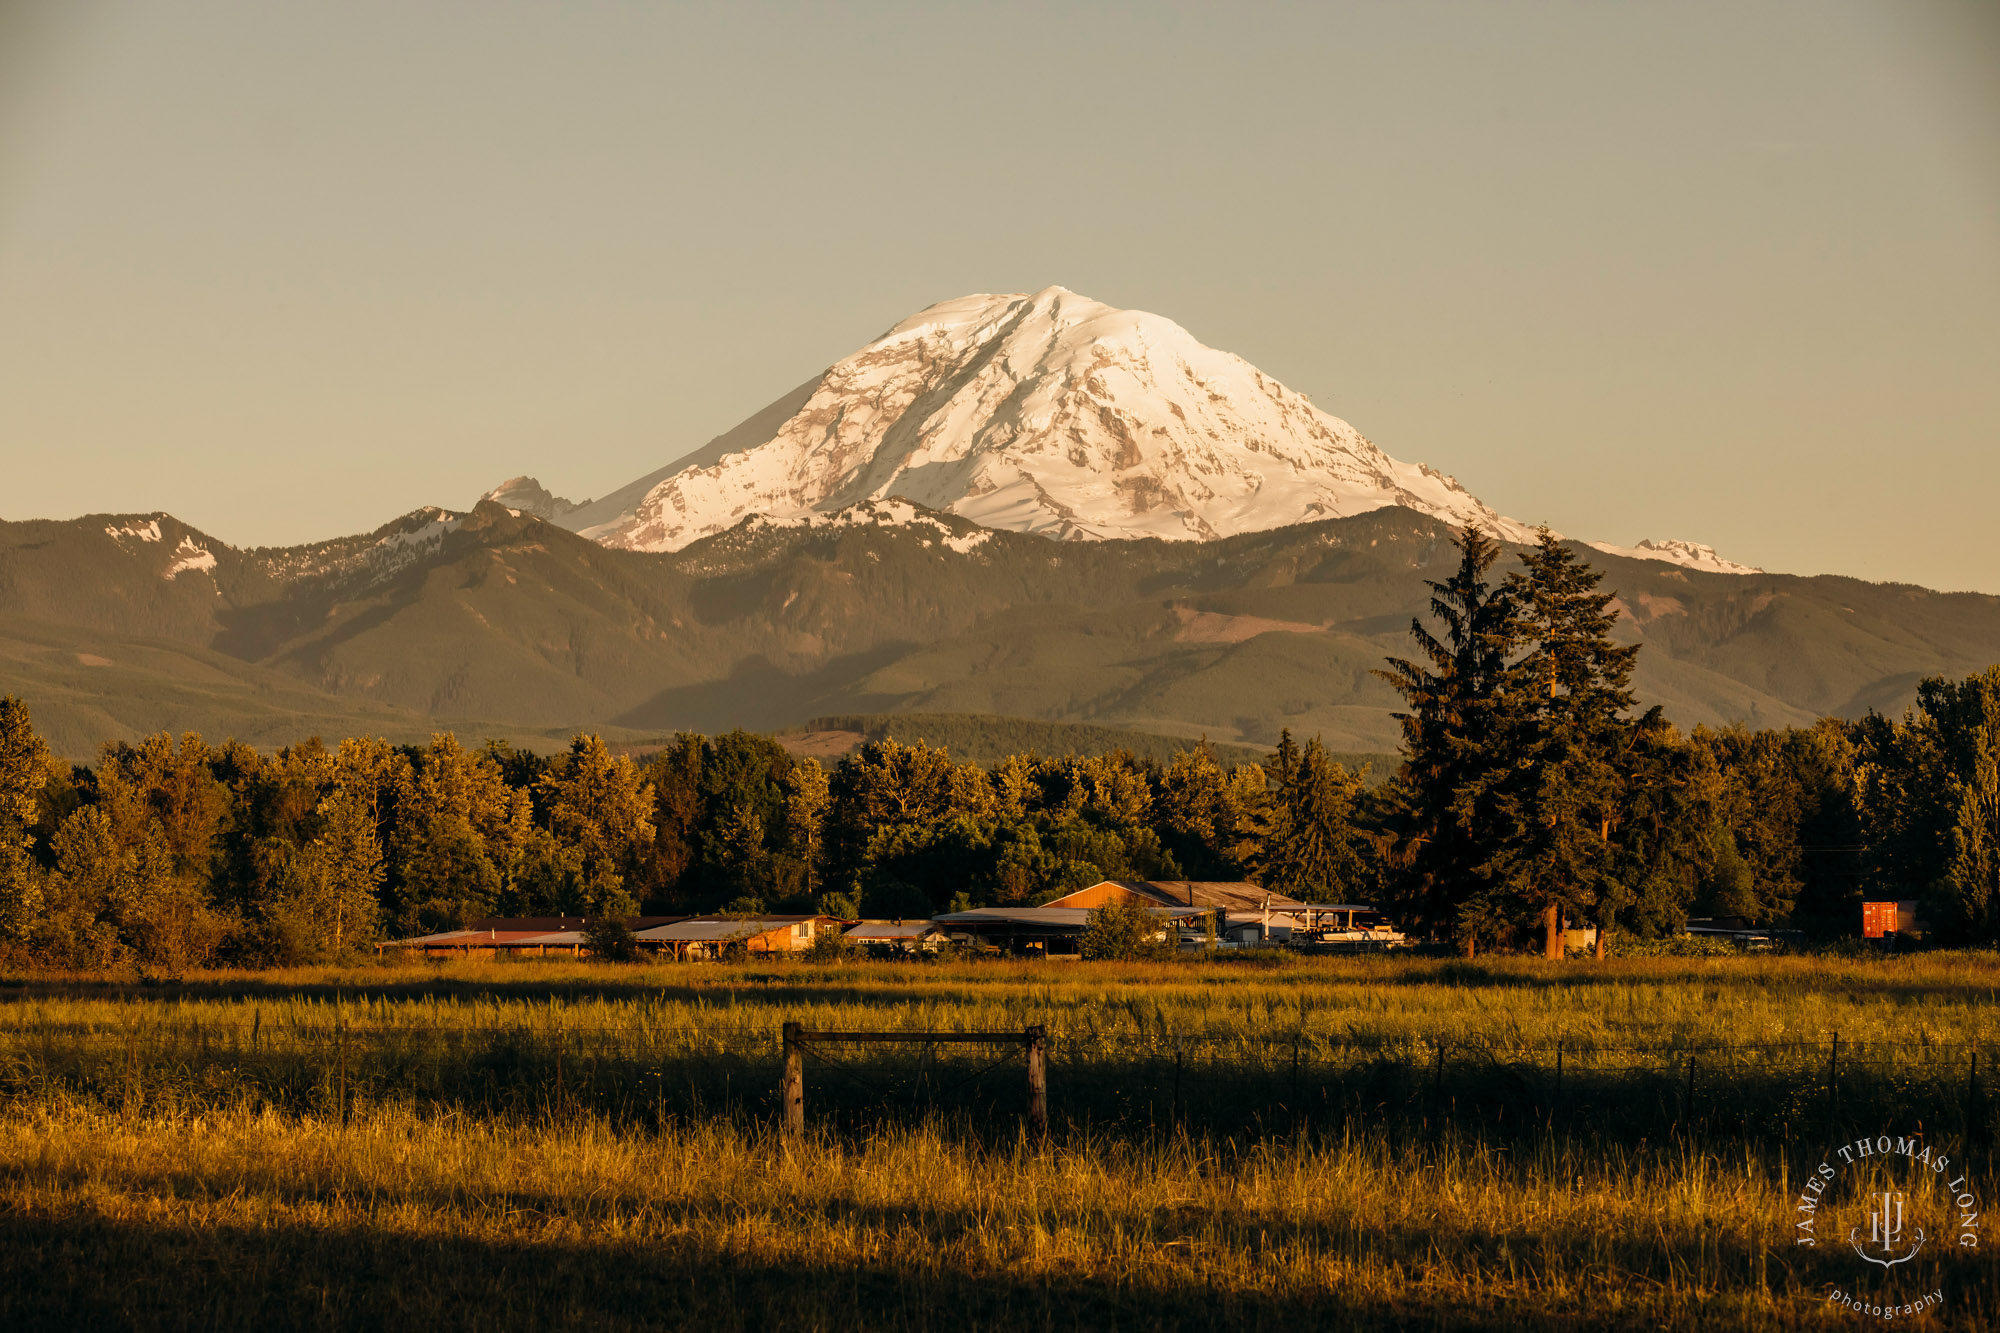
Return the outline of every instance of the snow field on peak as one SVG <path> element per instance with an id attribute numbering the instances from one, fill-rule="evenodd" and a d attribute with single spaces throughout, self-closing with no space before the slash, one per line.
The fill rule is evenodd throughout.
<path id="1" fill-rule="evenodd" d="M 1763 569 L 1726 559 L 1706 544 L 1676 539 L 1657 541 L 1647 539 L 1630 548 L 1599 542 L 1586 543 L 1593 549 L 1624 557 L 1660 561 L 1699 571 L 1738 575 L 1761 574 Z"/>
<path id="2" fill-rule="evenodd" d="M 217 560 L 213 553 L 196 543 L 189 537 L 183 536 L 174 551 L 174 559 L 164 573 L 163 578 L 172 580 L 187 572 L 213 573 L 217 565 Z"/>
<path id="3" fill-rule="evenodd" d="M 751 515 L 740 524 L 745 532 L 835 530 L 844 528 L 889 527 L 929 533 L 923 540 L 924 545 L 938 544 L 961 554 L 972 552 L 990 539 L 992 532 L 981 526 L 962 533 L 932 513 L 920 511 L 917 506 L 902 500 L 864 502 L 829 514 L 810 511 L 790 516 Z"/>
<path id="4" fill-rule="evenodd" d="M 126 540 L 131 539 L 146 543 L 156 543 L 164 540 L 157 519 L 150 519 L 140 523 L 128 523 L 122 526 L 107 525 L 104 530 L 107 535 L 123 544 Z"/>
<path id="5" fill-rule="evenodd" d="M 1108 307 L 1057 287 L 1037 293 L 971 296 L 930 306 L 828 369 L 793 412 L 765 437 L 672 473 L 652 487 L 630 510 L 580 529 L 605 545 L 671 551 L 755 514 L 788 521 L 892 497 L 963 516 L 988 527 L 1068 538 L 1201 540 L 1402 505 L 1521 542 L 1532 531 L 1493 512 L 1442 472 L 1393 460 L 1348 425 L 1233 355 L 1205 347 L 1170 319 Z"/>

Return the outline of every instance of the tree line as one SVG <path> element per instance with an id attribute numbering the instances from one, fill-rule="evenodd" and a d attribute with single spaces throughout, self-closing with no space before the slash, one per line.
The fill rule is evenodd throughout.
<path id="1" fill-rule="evenodd" d="M 1321 745 L 1284 735 L 1262 764 L 1225 765 L 1202 743 L 1166 759 L 1015 755 L 988 766 L 956 762 L 943 747 L 875 740 L 828 768 L 758 733 L 680 734 L 651 755 L 623 756 L 588 734 L 551 758 L 496 743 L 469 750 L 448 734 L 414 747 L 365 738 L 305 742 L 271 754 L 190 735 L 108 745 L 89 766 L 51 759 L 20 700 L 0 698 L 0 953 L 17 961 L 72 968 L 289 963 L 342 956 L 378 940 L 453 928 L 480 916 L 799 911 L 899 919 L 979 905 L 1031 905 L 1104 878 L 1252 880 L 1297 898 L 1381 904 L 1412 934 L 1460 948 L 1535 947 L 1560 954 L 1565 925 L 1657 938 L 1702 915 L 1852 935 L 1864 897 L 1919 899 L 1939 937 L 1959 943 L 2000 940 L 2000 667 L 1963 680 L 1926 679 L 1907 714 L 1786 729 L 1676 728 L 1629 689 L 1638 647 L 1614 642 L 1615 611 L 1596 571 L 1548 533 L 1504 575 L 1492 539 L 1464 532 L 1453 574 L 1432 584 L 1431 616 L 1412 623 L 1415 652 L 1382 668 L 1404 700 L 1402 764 L 1374 788 Z"/>

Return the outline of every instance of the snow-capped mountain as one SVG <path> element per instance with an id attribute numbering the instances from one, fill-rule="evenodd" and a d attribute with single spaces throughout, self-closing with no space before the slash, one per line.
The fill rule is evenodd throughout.
<path id="1" fill-rule="evenodd" d="M 596 501 L 572 506 L 523 476 L 504 483 L 486 497 L 620 549 L 673 551 L 753 517 L 785 524 L 881 501 L 904 500 L 993 528 L 1065 538 L 1206 540 L 1401 505 L 1458 526 L 1475 525 L 1514 543 L 1534 540 L 1532 527 L 1498 514 L 1441 471 L 1395 460 L 1342 421 L 1234 355 L 1209 348 L 1163 316 L 1112 308 L 1056 286 L 1034 294 L 976 295 L 940 303 L 911 317 L 699 450 Z M 1716 572 L 1751 572 L 1695 543 L 1646 543 L 1606 551 Z"/>
<path id="2" fill-rule="evenodd" d="M 1630 548 L 1599 542 L 1588 543 L 1592 548 L 1611 554 L 1633 558 L 1658 560 L 1706 572 L 1733 574 L 1757 574 L 1765 572 L 1760 568 L 1729 560 L 1719 555 L 1713 547 L 1705 544 L 1675 539 L 1655 542 L 1647 539 Z"/>
<path id="3" fill-rule="evenodd" d="M 1500 516 L 1440 471 L 1392 459 L 1351 427 L 1235 356 L 1206 347 L 1165 317 L 1120 310 L 1054 286 L 1032 295 L 975 295 L 934 305 L 903 322 L 695 455 L 556 521 L 609 546 L 652 551 L 672 551 L 754 514 L 781 521 L 896 497 L 969 518 L 987 527 L 1060 537 L 1208 539 L 1401 505 L 1459 524 L 1475 524 L 1514 541 L 1532 539 L 1529 527 Z"/>

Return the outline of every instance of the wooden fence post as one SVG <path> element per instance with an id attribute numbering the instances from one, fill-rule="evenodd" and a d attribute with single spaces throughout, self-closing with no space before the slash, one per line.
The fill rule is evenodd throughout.
<path id="1" fill-rule="evenodd" d="M 1965 1143 L 1972 1144 L 1983 1135 L 1984 1125 L 1979 1116 L 1980 1104 L 1978 1080 L 1978 1053 L 1976 1045 L 1970 1053 L 1965 1103 Z"/>
<path id="2" fill-rule="evenodd" d="M 1046 1068 L 1046 1031 L 1044 1025 L 1030 1025 L 1024 1031 L 1028 1087 L 1027 1119 L 1030 1133 L 1037 1138 L 1046 1138 L 1048 1126 Z"/>
<path id="3" fill-rule="evenodd" d="M 1434 1130 L 1441 1117 L 1441 1102 L 1444 1065 L 1444 1043 L 1440 1040 L 1435 1043 L 1435 1064 L 1432 1106 L 1432 1115 Z"/>
<path id="4" fill-rule="evenodd" d="M 786 1022 L 783 1027 L 784 1068 L 782 1094 L 784 1113 L 784 1134 L 790 1138 L 802 1137 L 804 1130 L 803 1044 L 800 1036 L 801 1028 L 796 1022 Z"/>
<path id="5" fill-rule="evenodd" d="M 338 1043 L 338 1110 L 340 1122 L 343 1127 L 348 1124 L 347 1099 L 347 1045 L 344 1012 L 336 995 L 336 1027 Z"/>

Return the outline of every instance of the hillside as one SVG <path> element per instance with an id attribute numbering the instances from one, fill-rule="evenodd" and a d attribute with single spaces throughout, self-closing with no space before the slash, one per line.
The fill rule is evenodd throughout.
<path id="1" fill-rule="evenodd" d="M 985 764 L 1028 753 L 1052 757 L 1101 755 L 1119 751 L 1164 764 L 1192 743 L 1187 736 L 1170 736 L 1124 728 L 972 714 L 907 713 L 901 714 L 836 715 L 809 720 L 803 732 L 782 734 L 779 739 L 798 753 L 841 754 L 866 742 L 892 739 L 908 744 L 922 742 L 948 749 L 958 759 Z M 1385 754 L 1335 753 L 1332 757 L 1355 771 L 1368 770 L 1371 780 L 1379 781 L 1395 768 L 1395 756 Z M 1268 753 L 1265 748 L 1209 741 L 1210 748 L 1220 763 L 1231 765 L 1263 763 Z"/>
<path id="2" fill-rule="evenodd" d="M 1203 543 L 1148 539 L 1058 543 L 892 502 L 789 523 L 753 520 L 670 554 L 615 550 L 490 502 L 465 515 L 424 510 L 363 536 L 299 548 L 237 550 L 163 515 L 0 524 L 0 690 L 24 693 L 49 725 L 79 739 L 190 727 L 273 740 L 356 728 L 412 735 L 440 720 L 474 733 L 546 738 L 586 725 L 631 738 L 679 729 L 785 729 L 828 714 L 963 714 L 1088 724 L 1266 748 L 1283 726 L 1356 754 L 1394 749 L 1393 694 L 1370 671 L 1407 646 L 1407 627 L 1451 553 L 1444 523 L 1399 507 Z M 1645 643 L 1636 687 L 1684 725 L 1740 720 L 1767 726 L 1902 707 L 1923 674 L 1963 674 L 2000 659 L 2000 599 L 1827 577 L 1713 573 L 1588 551 L 1620 596 L 1620 633 Z"/>

